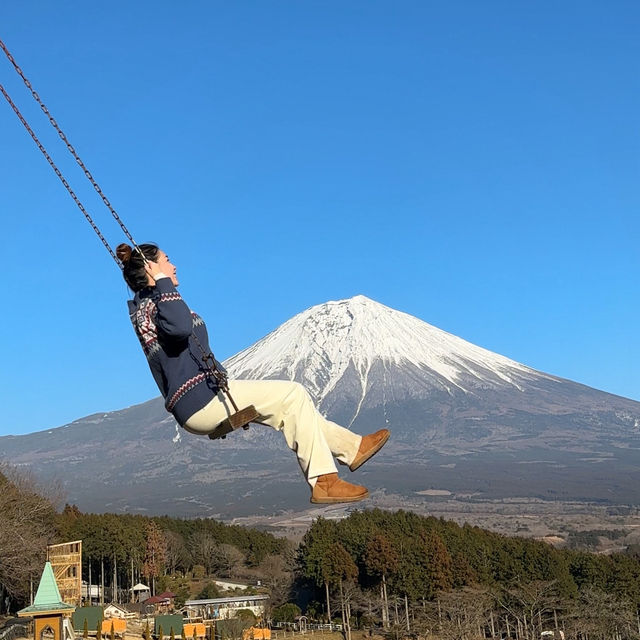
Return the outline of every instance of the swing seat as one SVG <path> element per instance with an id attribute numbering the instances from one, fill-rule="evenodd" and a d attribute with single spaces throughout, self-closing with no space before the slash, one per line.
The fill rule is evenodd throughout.
<path id="1" fill-rule="evenodd" d="M 226 435 L 240 428 L 247 430 L 250 423 L 256 421 L 260 416 L 254 405 L 250 405 L 237 411 L 221 422 L 208 436 L 211 440 L 226 438 Z"/>

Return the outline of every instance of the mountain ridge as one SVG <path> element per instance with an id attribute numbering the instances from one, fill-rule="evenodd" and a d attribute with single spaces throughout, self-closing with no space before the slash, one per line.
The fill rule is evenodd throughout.
<path id="1" fill-rule="evenodd" d="M 232 378 L 288 378 L 305 384 L 324 415 L 362 434 L 387 425 L 393 436 L 386 448 L 360 471 L 373 493 L 414 497 L 429 487 L 492 498 L 509 497 L 521 491 L 538 498 L 563 497 L 621 502 L 639 501 L 640 403 L 536 370 L 472 344 L 420 320 L 362 296 L 312 306 L 225 362 Z M 62 477 L 71 501 L 86 509 L 230 517 L 308 508 L 308 492 L 294 459 L 276 431 L 255 426 L 217 443 L 178 430 L 159 398 L 113 412 L 94 414 L 60 427 L 26 435 L 0 437 L 0 450 L 10 462 L 39 471 L 43 478 Z"/>

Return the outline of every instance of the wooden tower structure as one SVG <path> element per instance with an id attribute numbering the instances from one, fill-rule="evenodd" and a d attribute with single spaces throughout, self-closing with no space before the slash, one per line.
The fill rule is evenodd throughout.
<path id="1" fill-rule="evenodd" d="M 47 546 L 47 559 L 51 564 L 54 574 L 61 596 L 62 601 L 68 604 L 73 604 L 77 607 L 81 606 L 82 602 L 81 564 L 82 558 L 82 540 L 69 542 Z"/>

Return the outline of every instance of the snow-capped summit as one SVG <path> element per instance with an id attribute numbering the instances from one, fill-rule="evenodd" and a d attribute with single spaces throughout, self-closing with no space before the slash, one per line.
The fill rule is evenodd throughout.
<path id="1" fill-rule="evenodd" d="M 412 316 L 385 306 L 362 295 L 317 305 L 295 316 L 249 348 L 239 353 L 225 363 L 233 377 L 255 379 L 278 378 L 296 380 L 304 384 L 318 402 L 322 402 L 342 382 L 345 375 L 355 376 L 363 397 L 370 387 L 370 376 L 377 363 L 387 370 L 410 368 L 417 378 L 422 377 L 425 387 L 435 387 L 450 392 L 454 389 L 469 391 L 478 386 L 510 385 L 520 390 L 522 381 L 541 374 L 514 361 L 474 345 Z"/>

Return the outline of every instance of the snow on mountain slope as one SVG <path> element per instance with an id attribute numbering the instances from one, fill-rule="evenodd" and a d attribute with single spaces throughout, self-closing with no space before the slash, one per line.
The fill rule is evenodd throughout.
<path id="1" fill-rule="evenodd" d="M 229 359 L 225 364 L 233 377 L 254 379 L 285 378 L 302 382 L 318 403 L 336 388 L 347 371 L 352 368 L 357 373 L 364 397 L 373 363 L 382 360 L 388 366 L 406 367 L 410 365 L 430 375 L 430 379 L 448 391 L 453 387 L 468 392 L 469 377 L 484 387 L 508 385 L 520 390 L 522 381 L 545 375 L 514 361 L 474 345 L 405 313 L 390 308 L 361 295 L 349 299 L 329 302 L 315 306 L 295 316 L 252 346 Z"/>

